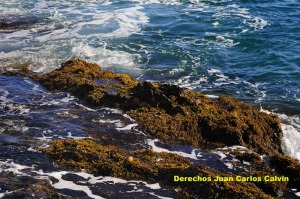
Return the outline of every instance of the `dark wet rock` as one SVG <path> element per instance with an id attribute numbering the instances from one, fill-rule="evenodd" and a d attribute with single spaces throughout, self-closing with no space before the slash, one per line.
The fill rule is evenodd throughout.
<path id="1" fill-rule="evenodd" d="M 281 154 L 276 154 L 270 159 L 270 163 L 273 168 L 274 166 L 275 171 L 282 175 L 289 177 L 289 187 L 298 189 L 299 191 L 300 187 L 300 162 L 297 160 L 293 158 L 285 156 Z"/>
<path id="2" fill-rule="evenodd" d="M 25 17 L 21 16 L 14 15 L 16 16 L 10 16 L 0 17 L 0 32 L 11 32 L 23 29 L 26 29 L 41 21 L 40 17 L 34 16 L 29 16 Z"/>
<path id="3" fill-rule="evenodd" d="M 5 193 L 3 197 L 1 198 L 11 199 L 22 198 L 26 199 L 33 198 L 39 198 L 60 199 L 67 199 L 68 197 L 63 196 L 57 193 L 53 188 L 48 180 L 35 179 L 35 178 L 28 176 L 18 176 L 12 173 L 2 173 L 4 172 L 0 173 L 0 183 L 1 193 Z"/>
<path id="4" fill-rule="evenodd" d="M 213 182 L 216 176 L 234 176 L 215 171 L 203 165 L 195 165 L 181 156 L 164 152 L 158 153 L 150 149 L 146 150 L 137 150 L 133 151 L 120 148 L 111 145 L 105 146 L 98 144 L 94 141 L 86 139 L 87 140 L 54 140 L 49 148 L 43 151 L 51 157 L 57 160 L 59 164 L 69 169 L 85 170 L 96 175 L 112 176 L 130 180 L 143 180 L 151 183 L 158 182 L 163 186 L 178 190 L 180 196 L 187 198 L 214 198 L 218 197 L 223 198 L 273 198 L 266 194 L 253 183 L 247 182 L 240 183 L 232 182 Z M 206 177 L 211 177 L 211 181 L 201 182 L 178 182 L 174 181 L 174 175 L 182 177 L 193 177 L 197 176 Z"/>
<path id="5" fill-rule="evenodd" d="M 104 105 L 116 108 L 121 108 L 138 121 L 140 125 L 147 133 L 156 137 L 163 141 L 173 144 L 187 144 L 202 148 L 213 143 L 222 143 L 226 145 L 242 145 L 252 149 L 260 153 L 264 153 L 270 155 L 276 152 L 282 152 L 281 145 L 282 132 L 280 126 L 280 121 L 277 116 L 260 112 L 259 110 L 244 103 L 236 99 L 225 96 L 214 102 L 202 94 L 177 87 L 179 86 L 158 83 L 140 82 L 135 80 L 130 76 L 126 74 L 117 74 L 107 70 L 103 70 L 96 64 L 88 63 L 79 59 L 75 59 L 62 64 L 61 68 L 55 70 L 48 74 L 43 75 L 39 75 L 30 71 L 24 66 L 22 71 L 12 72 L 8 72 L 5 74 L 26 76 L 38 81 L 48 89 L 52 91 L 67 91 L 82 99 L 91 105 L 96 106 L 100 106 Z"/>
<path id="6" fill-rule="evenodd" d="M 234 154 L 236 159 L 250 163 L 250 166 L 244 171 L 239 173 L 239 175 L 244 176 L 256 176 L 264 178 L 264 176 L 278 176 L 278 173 L 277 173 L 270 168 L 257 153 L 251 152 L 244 152 L 242 153 L 237 151 L 233 151 L 232 154 Z M 283 197 L 288 182 L 279 181 L 275 182 L 267 182 L 263 180 L 258 182 L 253 182 L 254 184 L 266 193 L 271 195 L 275 197 Z"/>

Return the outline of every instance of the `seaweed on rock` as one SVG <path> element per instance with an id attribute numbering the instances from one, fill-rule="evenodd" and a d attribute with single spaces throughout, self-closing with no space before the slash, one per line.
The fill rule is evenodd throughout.
<path id="1" fill-rule="evenodd" d="M 231 182 L 213 182 L 215 180 L 203 182 L 193 182 L 189 181 L 179 182 L 174 181 L 174 176 L 189 177 L 210 177 L 213 179 L 217 176 L 228 176 L 230 175 L 212 170 L 205 166 L 201 165 L 195 165 L 181 156 L 164 152 L 158 153 L 150 149 L 144 150 L 138 150 L 134 151 L 126 150 L 113 146 L 105 146 L 98 144 L 92 140 L 87 139 L 83 140 L 57 140 L 52 142 L 51 146 L 47 149 L 41 149 L 47 154 L 58 161 L 64 167 L 87 171 L 96 175 L 105 175 L 117 177 L 129 180 L 141 180 L 153 183 L 158 182 L 163 186 L 178 190 L 181 197 L 190 198 L 214 198 L 217 196 L 224 198 L 273 198 L 257 187 L 254 183 L 246 182 L 241 183 Z M 282 188 L 286 186 L 283 183 Z"/>
<path id="2" fill-rule="evenodd" d="M 164 142 L 171 144 L 185 144 L 204 149 L 211 149 L 226 145 L 240 145 L 245 146 L 260 154 L 265 154 L 272 157 L 270 162 L 271 168 L 267 165 L 256 154 L 236 154 L 238 159 L 250 161 L 253 165 L 250 175 L 274 175 L 278 173 L 287 176 L 292 180 L 287 186 L 299 187 L 299 161 L 283 156 L 281 146 L 282 134 L 279 117 L 271 114 L 267 114 L 236 99 L 226 96 L 220 97 L 217 101 L 213 101 L 204 95 L 196 92 L 173 85 L 137 81 L 127 74 L 117 74 L 107 70 L 103 70 L 96 64 L 88 63 L 79 59 L 64 62 L 61 67 L 47 74 L 40 75 L 31 71 L 27 67 L 23 67 L 21 71 L 6 71 L 5 75 L 19 75 L 28 77 L 39 82 L 50 91 L 64 91 L 69 92 L 81 99 L 91 106 L 108 106 L 114 108 L 120 108 L 136 120 L 144 132 L 159 139 Z M 198 183 L 184 182 L 176 183 L 173 179 L 174 175 L 189 176 L 224 176 L 225 174 L 218 171 L 214 171 L 202 165 L 196 165 L 180 156 L 167 153 L 156 153 L 151 150 L 140 150 L 132 151 L 119 148 L 115 146 L 104 146 L 90 140 L 60 141 L 55 141 L 45 152 L 66 167 L 82 169 L 97 175 L 110 175 L 127 179 L 137 179 L 152 182 L 159 182 L 165 186 L 178 189 L 183 196 L 195 198 L 214 198 L 218 196 L 224 198 L 262 198 L 281 197 L 288 183 L 250 183 L 220 182 Z M 275 172 L 270 169 L 275 167 Z"/>
<path id="3" fill-rule="evenodd" d="M 96 64 L 88 63 L 79 59 L 75 59 L 62 64 L 60 68 L 44 75 L 39 75 L 30 71 L 26 67 L 22 71 L 14 72 L 8 72 L 5 74 L 26 76 L 38 81 L 48 89 L 52 91 L 67 91 L 84 100 L 91 105 L 98 106 L 104 105 L 122 109 L 139 122 L 140 126 L 148 133 L 165 142 L 176 144 L 185 144 L 192 145 L 196 147 L 202 147 L 210 143 L 222 143 L 226 145 L 242 145 L 252 149 L 260 153 L 271 155 L 275 152 L 282 152 L 281 145 L 282 132 L 280 126 L 280 121 L 277 116 L 260 112 L 257 108 L 252 107 L 236 99 L 225 96 L 219 98 L 218 102 L 214 102 L 204 95 L 190 90 L 179 88 L 178 86 L 158 83 L 140 82 L 135 80 L 130 76 L 126 74 L 117 74 L 107 70 L 103 70 Z"/>

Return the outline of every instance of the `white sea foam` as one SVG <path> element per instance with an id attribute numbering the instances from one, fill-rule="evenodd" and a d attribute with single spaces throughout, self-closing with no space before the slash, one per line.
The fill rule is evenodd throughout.
<path id="1" fill-rule="evenodd" d="M 251 89 L 251 90 L 247 92 L 252 92 L 256 97 L 255 103 L 259 103 L 264 100 L 264 99 L 267 95 L 267 91 L 265 90 L 264 85 L 267 83 L 261 83 L 259 82 L 255 83 L 251 83 L 247 81 L 243 81 L 242 83 L 250 87 Z"/>
<path id="2" fill-rule="evenodd" d="M 68 136 L 67 134 L 67 138 L 76 140 L 77 139 L 84 139 L 88 138 L 89 139 L 94 139 L 90 136 L 86 137 L 87 136 L 76 136 L 71 133 L 72 132 L 67 132 Z"/>
<path id="3" fill-rule="evenodd" d="M 223 36 L 216 36 L 217 41 L 223 42 L 222 43 L 224 47 L 231 47 L 239 44 L 239 42 L 235 42 L 233 41 L 235 40 L 226 38 Z"/>
<path id="4" fill-rule="evenodd" d="M 136 121 L 127 114 L 123 114 L 123 118 L 124 117 L 130 120 L 131 122 L 135 122 Z"/>
<path id="5" fill-rule="evenodd" d="M 128 37 L 133 34 L 142 34 L 141 27 L 149 21 L 148 17 L 143 11 L 143 7 L 137 4 L 127 8 L 121 8 L 113 10 L 99 9 L 100 1 L 95 2 L 98 6 L 93 7 L 91 2 L 88 3 L 80 2 L 84 7 L 73 6 L 74 3 L 60 3 L 67 5 L 63 9 L 56 1 L 46 2 L 43 1 L 36 5 L 34 11 L 40 13 L 50 13 L 54 16 L 49 24 L 39 24 L 36 26 L 6 34 L 0 34 L 1 41 L 6 42 L 12 46 L 17 46 L 16 50 L 5 52 L 1 52 L 0 62 L 3 62 L 2 67 L 8 67 L 19 63 L 28 64 L 36 72 L 48 72 L 58 67 L 60 63 L 71 58 L 75 57 L 83 58 L 89 61 L 93 61 L 103 66 L 112 66 L 132 68 L 136 66 L 137 55 L 130 54 L 125 52 L 114 50 L 108 50 L 100 46 L 103 38 L 113 38 Z M 75 13 L 77 13 L 77 18 L 69 17 Z M 33 45 L 26 45 L 29 41 Z M 99 40 L 94 44 L 94 40 Z M 102 3 L 106 5 L 107 1 Z M 86 10 L 84 6 L 88 6 Z"/>
<path id="6" fill-rule="evenodd" d="M 45 105 L 49 106 L 53 105 L 57 105 L 65 103 L 68 103 L 73 101 L 78 98 L 75 98 L 75 97 L 68 94 L 67 97 L 62 98 L 60 99 L 56 99 L 49 101 L 44 102 L 40 105 L 42 106 L 46 106 Z"/>
<path id="7" fill-rule="evenodd" d="M 112 67 L 117 68 L 130 73 L 134 73 L 134 75 L 139 75 L 140 73 L 139 65 L 134 61 L 138 59 L 139 59 L 139 55 L 135 54 L 131 54 L 123 51 L 111 50 L 106 49 L 102 47 L 95 48 L 87 44 L 82 43 L 77 45 L 72 48 L 72 54 L 79 58 L 82 58 L 87 60 L 91 62 L 97 63 L 99 65 L 103 68 Z M 131 70 L 134 69 L 134 71 Z"/>
<path id="8" fill-rule="evenodd" d="M 205 95 L 208 97 L 212 99 L 218 99 L 219 97 L 220 96 L 212 95 Z"/>
<path id="9" fill-rule="evenodd" d="M 15 192 L 17 192 L 22 189 L 18 189 L 18 190 L 11 191 L 7 191 L 3 193 L 0 193 L 0 198 L 2 198 L 6 196 L 7 195 L 9 195 Z"/>
<path id="10" fill-rule="evenodd" d="M 43 141 L 46 142 L 44 141 L 49 142 L 53 140 L 53 136 L 45 136 L 45 135 L 43 132 L 41 137 L 35 137 L 35 139 L 37 139 L 41 141 Z"/>
<path id="11" fill-rule="evenodd" d="M 93 112 L 96 112 L 98 110 L 93 109 L 78 103 L 76 103 L 76 105 L 84 109 L 85 110 Z"/>
<path id="12" fill-rule="evenodd" d="M 284 114 L 277 114 L 281 120 L 282 122 L 283 137 L 282 142 L 282 147 L 285 153 L 285 154 L 298 159 L 299 161 L 300 159 L 300 117 L 298 116 L 288 116 Z"/>
<path id="13" fill-rule="evenodd" d="M 158 4 L 173 5 L 181 5 L 182 3 L 178 0 L 132 0 L 130 1 L 137 2 L 138 2 L 142 4 Z"/>
<path id="14" fill-rule="evenodd" d="M 283 132 L 283 136 L 281 145 L 283 150 L 286 155 L 293 157 L 299 160 L 300 160 L 300 115 L 288 116 L 284 114 L 276 113 L 266 110 L 261 107 L 261 112 L 264 112 L 268 114 L 272 114 L 271 113 L 276 115 L 280 118 L 281 122 L 281 127 Z"/>
<path id="15" fill-rule="evenodd" d="M 14 163 L 13 161 L 9 159 L 9 160 L 4 161 L 0 161 L 0 172 L 11 172 L 15 174 L 24 176 L 28 176 L 29 175 L 23 172 L 21 171 L 23 170 L 30 169 L 34 168 L 32 167 L 26 166 Z"/>
<path id="16" fill-rule="evenodd" d="M 233 169 L 233 167 L 232 163 L 228 162 L 223 163 L 226 165 L 228 169 Z"/>
<path id="17" fill-rule="evenodd" d="M 114 114 L 123 115 L 123 111 L 119 109 L 110 108 L 106 107 L 100 109 L 103 110 L 107 112 L 109 114 Z"/>
<path id="18" fill-rule="evenodd" d="M 264 27 L 268 25 L 268 22 L 265 20 L 259 17 L 255 17 L 253 18 L 249 21 L 248 21 L 244 23 L 248 23 L 250 27 L 254 28 L 254 30 L 264 29 Z"/>
<path id="19" fill-rule="evenodd" d="M 104 197 L 94 194 L 90 188 L 91 185 L 102 184 L 125 184 L 131 187 L 135 190 L 135 188 L 142 187 L 146 187 L 150 189 L 148 193 L 152 195 L 154 194 L 161 198 L 165 198 L 158 195 L 153 191 L 161 189 L 160 185 L 158 183 L 150 184 L 146 182 L 142 181 L 128 181 L 123 179 L 107 176 L 97 176 L 83 172 L 58 171 L 56 172 L 45 172 L 42 170 L 35 170 L 34 166 L 27 166 L 14 163 L 11 159 L 6 161 L 0 161 L 0 172 L 11 172 L 18 176 L 29 176 L 33 177 L 37 179 L 48 179 L 51 184 L 55 189 L 67 189 L 77 191 L 81 191 L 87 194 L 91 198 L 97 199 L 101 199 Z M 84 179 L 77 182 L 76 183 L 70 180 L 65 180 L 64 176 L 69 174 L 76 175 Z M 0 193 L 2 197 L 16 191 L 10 191 L 12 192 L 6 191 L 8 192 Z M 49 180 L 49 177 L 54 178 L 58 181 L 54 182 Z"/>
<path id="20" fill-rule="evenodd" d="M 101 123 L 110 124 L 121 123 L 121 121 L 120 120 L 116 120 L 104 119 L 99 119 L 98 122 Z M 93 120 L 96 121 L 98 120 Z"/>
<path id="21" fill-rule="evenodd" d="M 174 198 L 160 196 L 152 192 L 149 193 L 149 194 L 157 197 L 161 199 L 172 199 Z"/>
<path id="22" fill-rule="evenodd" d="M 226 6 L 218 6 L 215 8 L 215 12 L 213 15 L 213 17 L 215 17 L 220 20 L 232 17 L 241 17 L 239 18 L 243 19 L 243 23 L 254 30 L 254 31 L 258 31 L 259 30 L 264 29 L 264 27 L 268 25 L 268 22 L 260 17 L 258 16 L 253 16 L 247 8 L 243 8 L 240 6 L 236 4 L 230 4 Z M 248 32 L 248 28 L 243 30 L 247 30 Z"/>
<path id="23" fill-rule="evenodd" d="M 127 126 L 116 128 L 117 130 L 122 131 L 130 130 L 135 127 L 139 125 L 135 123 L 136 124 L 128 124 Z"/>
<path id="24" fill-rule="evenodd" d="M 186 76 L 180 78 L 174 82 L 171 83 L 180 86 L 178 87 L 193 89 L 201 87 L 202 85 L 203 84 L 208 82 L 208 77 L 202 76 L 203 77 L 198 77 L 198 79 L 197 80 L 193 80 L 192 82 L 191 77 L 190 75 Z"/>
<path id="25" fill-rule="evenodd" d="M 58 180 L 58 182 L 52 184 L 53 187 L 57 189 L 69 189 L 77 191 L 82 191 L 86 193 L 89 197 L 96 199 L 103 199 L 103 197 L 93 194 L 90 188 L 87 186 L 75 184 L 74 182 L 65 180 L 62 178 L 63 176 L 64 175 L 68 173 L 69 172 L 64 172 L 60 171 L 62 172 L 43 173 L 42 172 L 39 174 L 45 174 L 48 176 L 54 177 L 54 178 Z"/>
<path id="26" fill-rule="evenodd" d="M 250 152 L 252 151 L 247 148 L 243 146 L 235 145 L 234 146 L 219 148 L 217 148 L 216 151 L 232 150 L 238 150 L 240 152 Z"/>
<path id="27" fill-rule="evenodd" d="M 54 183 L 50 182 L 55 189 L 68 189 L 76 191 L 82 191 L 86 193 L 89 197 L 98 199 L 103 197 L 93 194 L 90 188 L 89 189 L 90 185 L 103 184 L 126 184 L 133 187 L 146 187 L 150 189 L 149 194 L 155 194 L 154 191 L 161 189 L 160 185 L 157 183 L 151 184 L 141 181 L 129 181 L 118 178 L 111 177 L 107 176 L 103 177 L 103 176 L 97 176 L 83 172 L 70 172 L 66 171 L 50 172 L 45 172 L 41 170 L 37 171 L 33 166 L 27 166 L 14 163 L 12 160 L 0 161 L 0 172 L 11 172 L 19 176 L 30 176 L 34 177 L 38 179 L 49 179 L 49 177 L 53 177 L 59 181 Z M 77 183 L 69 180 L 66 180 L 62 177 L 68 174 L 71 174 L 79 176 L 84 179 Z M 6 195 L 12 192 L 6 192 L 4 193 L 0 193 L 2 195 Z M 160 198 L 164 198 L 158 195 L 156 195 Z"/>
<path id="28" fill-rule="evenodd" d="M 222 160 L 228 156 L 223 153 L 224 152 L 219 151 L 215 151 L 214 153 L 220 156 L 220 160 Z"/>
<path id="29" fill-rule="evenodd" d="M 9 92 L 3 89 L 0 89 L 0 92 L 4 93 L 0 96 L 0 105 L 9 109 L 6 114 L 17 114 L 21 115 L 28 114 L 30 111 L 30 109 L 25 105 L 13 103 L 11 99 L 9 99 Z M 16 127 L 17 129 L 17 126 Z"/>
<path id="30" fill-rule="evenodd" d="M 243 161 L 243 164 L 247 165 L 251 165 L 251 163 L 246 161 Z"/>
<path id="31" fill-rule="evenodd" d="M 158 142 L 158 139 L 153 139 L 155 140 L 149 139 L 148 138 L 147 143 L 148 145 L 152 147 L 152 149 L 156 152 L 164 152 L 176 154 L 184 157 L 189 158 L 196 160 L 198 160 L 198 156 L 197 156 L 199 152 L 197 153 L 196 154 L 196 149 L 192 150 L 192 152 L 191 153 L 187 153 L 179 151 L 172 151 L 162 148 L 159 147 L 155 145 L 155 142 Z"/>

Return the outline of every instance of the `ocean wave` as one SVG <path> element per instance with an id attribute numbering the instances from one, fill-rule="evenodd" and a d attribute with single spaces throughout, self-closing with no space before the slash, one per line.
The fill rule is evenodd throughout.
<path id="1" fill-rule="evenodd" d="M 261 111 L 269 114 L 271 113 L 276 115 L 280 118 L 281 122 L 281 126 L 283 133 L 282 143 L 281 145 L 284 152 L 287 155 L 297 159 L 300 160 L 300 116 L 298 115 L 289 116 L 285 114 L 269 111 L 262 108 L 261 107 Z"/>
<path id="2" fill-rule="evenodd" d="M 277 114 L 281 120 L 282 122 L 283 138 L 282 143 L 282 147 L 284 151 L 285 154 L 298 159 L 300 160 L 300 116 L 298 115 L 292 116 L 288 116 L 284 114 Z"/>

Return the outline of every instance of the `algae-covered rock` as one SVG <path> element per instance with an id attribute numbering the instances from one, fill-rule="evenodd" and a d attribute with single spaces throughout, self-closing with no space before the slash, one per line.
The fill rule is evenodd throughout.
<path id="1" fill-rule="evenodd" d="M 244 176 L 258 176 L 264 178 L 264 176 L 278 176 L 278 174 L 266 164 L 258 154 L 253 152 L 244 152 L 242 153 L 237 151 L 233 151 L 232 154 L 234 154 L 236 159 L 237 158 L 241 161 L 249 163 L 250 165 L 247 169 L 247 170 L 239 172 L 239 175 Z M 253 183 L 262 190 L 266 193 L 276 197 L 282 197 L 288 183 L 287 181 L 273 181 L 273 182 L 262 180 L 263 181 L 253 182 Z"/>
<path id="2" fill-rule="evenodd" d="M 290 157 L 285 156 L 281 154 L 275 154 L 275 155 L 271 157 L 270 162 L 271 166 L 275 168 L 275 171 L 279 173 L 288 177 L 289 177 L 289 187 L 298 189 L 299 191 L 300 187 L 300 164 L 299 160 L 294 159 Z"/>
<path id="3" fill-rule="evenodd" d="M 173 85 L 137 81 L 127 74 L 117 74 L 107 70 L 103 70 L 96 64 L 88 63 L 82 60 L 76 59 L 62 63 L 61 67 L 47 74 L 41 75 L 33 72 L 25 66 L 19 71 L 6 71 L 5 75 L 19 75 L 28 77 L 39 82 L 47 89 L 54 92 L 59 91 L 70 92 L 91 106 L 107 106 L 121 109 L 137 121 L 139 126 L 147 135 L 157 138 L 166 143 L 191 145 L 203 149 L 212 149 L 226 145 L 243 145 L 261 154 L 272 156 L 270 164 L 271 168 L 255 153 L 235 153 L 236 158 L 251 163 L 250 170 L 244 171 L 240 175 L 249 176 L 261 176 L 281 174 L 290 177 L 289 187 L 299 187 L 299 162 L 282 155 L 281 143 L 282 133 L 279 120 L 277 116 L 260 112 L 257 108 L 252 107 L 236 99 L 224 96 L 214 101 L 202 94 Z M 178 155 L 166 153 L 157 153 L 150 150 L 127 150 L 114 146 L 102 145 L 91 140 L 56 140 L 44 152 L 59 162 L 61 166 L 73 169 L 83 170 L 96 175 L 107 175 L 130 180 L 143 180 L 149 182 L 158 182 L 163 186 L 178 190 L 182 197 L 193 198 L 261 198 L 282 197 L 283 193 L 286 188 L 287 182 L 217 182 L 213 181 L 207 182 L 174 182 L 174 175 L 185 177 L 192 176 L 209 177 L 213 179 L 217 176 L 234 177 L 234 174 L 223 173 L 192 162 Z"/>
<path id="4" fill-rule="evenodd" d="M 113 146 L 104 146 L 96 143 L 95 141 L 86 139 L 87 140 L 57 140 L 52 142 L 51 146 L 47 149 L 43 149 L 45 153 L 55 159 L 64 167 L 87 171 L 96 175 L 106 175 L 123 178 L 129 180 L 141 180 L 149 182 L 159 182 L 162 186 L 177 189 L 181 197 L 190 198 L 273 198 L 261 190 L 255 184 L 248 182 L 239 183 L 233 182 L 214 182 L 214 178 L 218 176 L 233 176 L 209 169 L 208 167 L 201 165 L 196 165 L 181 156 L 164 152 L 158 153 L 150 149 L 146 150 L 140 150 L 132 151 L 126 150 Z M 188 177 L 198 177 L 212 178 L 206 181 L 189 181 Z M 181 181 L 175 180 L 175 176 L 182 177 L 187 180 Z"/>
<path id="5" fill-rule="evenodd" d="M 26 67 L 22 71 L 14 72 L 7 72 L 8 75 L 19 75 L 26 76 L 38 81 L 48 89 L 52 91 L 67 91 L 84 100 L 91 105 L 96 106 L 100 106 L 104 105 L 122 109 L 128 113 L 132 117 L 137 120 L 145 132 L 156 137 L 165 142 L 173 144 L 185 144 L 192 145 L 196 147 L 202 147 L 210 145 L 209 143 L 222 143 L 228 145 L 242 145 L 255 150 L 260 153 L 264 153 L 270 155 L 277 151 L 282 152 L 280 145 L 282 134 L 279 118 L 271 114 L 262 113 L 257 109 L 250 106 L 236 99 L 228 97 L 220 97 L 218 101 L 214 102 L 202 94 L 173 85 L 137 81 L 127 74 L 117 74 L 107 70 L 102 70 L 98 65 L 75 59 L 62 64 L 60 68 L 44 75 L 39 75 L 30 71 Z"/>

